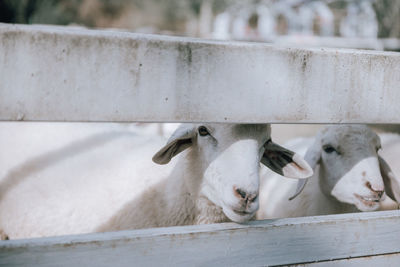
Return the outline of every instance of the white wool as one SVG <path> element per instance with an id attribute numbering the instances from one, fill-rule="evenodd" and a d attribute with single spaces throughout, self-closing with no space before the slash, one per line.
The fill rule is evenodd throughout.
<path id="1" fill-rule="evenodd" d="M 164 138 L 141 137 L 127 124 L 79 124 L 29 123 L 25 124 L 3 123 L 0 127 L 0 145 L 0 163 L 9 168 L 1 168 L 0 185 L 0 227 L 11 239 L 83 233 L 92 232 L 103 222 L 108 220 L 134 196 L 159 181 L 168 170 L 172 169 L 174 164 L 163 166 L 156 165 L 151 160 L 152 155 L 166 142 Z"/>
<path id="2" fill-rule="evenodd" d="M 193 195 L 193 191 L 189 189 L 192 185 L 188 185 L 181 175 L 189 175 L 193 177 L 196 173 L 196 166 L 191 158 L 192 156 L 190 151 L 185 151 L 179 159 L 173 159 L 177 162 L 170 175 L 164 177 L 156 183 L 149 186 L 135 198 L 127 203 L 119 210 L 106 222 L 100 225 L 96 230 L 101 232 L 140 228 L 161 227 L 179 225 L 187 225 L 229 221 L 220 208 L 218 208 L 206 198 Z M 197 180 L 201 180 L 200 173 L 199 176 Z M 169 165 L 163 165 L 164 167 Z"/>

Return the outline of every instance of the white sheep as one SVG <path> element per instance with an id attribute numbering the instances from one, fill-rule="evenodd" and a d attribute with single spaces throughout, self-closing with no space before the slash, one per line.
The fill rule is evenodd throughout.
<path id="1" fill-rule="evenodd" d="M 314 169 L 314 175 L 308 179 L 295 182 L 285 179 L 281 179 L 272 173 L 263 173 L 261 178 L 260 201 L 260 209 L 257 214 L 257 219 L 307 216 L 361 211 L 372 211 L 380 208 L 380 201 L 386 185 L 386 193 L 392 197 L 390 181 L 397 181 L 386 162 L 377 153 L 381 146 L 379 137 L 365 125 L 339 125 L 323 128 L 315 138 L 296 138 L 285 145 L 302 155 Z"/>
<path id="2" fill-rule="evenodd" d="M 235 125 L 221 124 L 197 125 L 187 124 L 177 129 L 168 142 L 152 159 L 157 163 L 166 165 L 175 155 L 188 148 L 181 157 L 171 174 L 160 183 L 149 188 L 132 202 L 128 204 L 109 221 L 100 227 L 98 231 L 104 231 L 150 227 L 212 223 L 230 221 L 243 222 L 253 218 L 258 208 L 259 176 L 259 161 L 273 170 L 285 176 L 294 178 L 309 177 L 313 172 L 301 157 L 277 145 L 270 140 L 270 125 Z"/>
<path id="3" fill-rule="evenodd" d="M 275 171 L 286 176 L 297 178 L 304 178 L 312 175 L 312 170 L 300 156 L 273 143 L 270 139 L 270 125 L 183 124 L 174 133 L 168 142 L 152 159 L 159 164 L 166 164 L 175 156 L 182 152 L 178 159 L 165 166 L 153 164 L 150 159 L 156 147 L 160 147 L 160 141 L 154 142 L 154 137 L 145 139 L 126 131 L 97 132 L 94 136 L 87 136 L 55 151 L 50 151 L 24 162 L 12 169 L 0 183 L 0 227 L 11 239 L 139 228 L 178 225 L 210 223 L 228 221 L 243 222 L 252 218 L 258 208 L 259 176 L 260 161 Z M 68 131 L 64 130 L 60 135 L 68 135 Z M 72 127 L 71 132 L 80 130 Z M 51 140 L 42 136 L 42 140 Z M 148 141 L 152 142 L 149 149 Z"/>

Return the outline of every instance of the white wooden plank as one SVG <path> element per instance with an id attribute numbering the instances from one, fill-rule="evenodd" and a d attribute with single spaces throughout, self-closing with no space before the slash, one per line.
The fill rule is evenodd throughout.
<path id="1" fill-rule="evenodd" d="M 57 27 L 0 24 L 0 120 L 59 121 L 197 121 L 224 122 L 347 123 L 400 123 L 400 104 L 400 53 L 337 49 L 309 48 L 286 48 L 257 43 L 228 42 L 105 31 Z"/>
<path id="2" fill-rule="evenodd" d="M 111 266 L 117 263 L 120 266 L 145 266 L 149 265 L 180 266 L 252 266 L 289 264 L 340 259 L 400 252 L 400 211 L 362 213 L 260 221 L 255 221 L 242 225 L 232 223 L 181 227 L 159 228 L 130 231 L 37 239 L 4 241 L 0 242 L 0 263 L 7 266 L 29 265 L 42 266 Z"/>
<path id="3" fill-rule="evenodd" d="M 357 267 L 376 266 L 395 267 L 399 267 L 400 263 L 400 253 L 395 253 L 393 254 L 388 254 L 376 256 L 370 256 L 355 258 L 353 258 L 338 260 L 327 261 L 314 263 L 298 264 L 292 266 L 299 266 L 322 267 L 327 267 L 331 266 L 340 267 Z"/>

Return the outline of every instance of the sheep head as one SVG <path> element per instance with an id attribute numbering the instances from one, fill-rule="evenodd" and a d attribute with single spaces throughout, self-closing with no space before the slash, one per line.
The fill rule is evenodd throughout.
<path id="1" fill-rule="evenodd" d="M 167 164 L 175 155 L 190 147 L 191 160 L 195 161 L 193 169 L 200 171 L 199 193 L 221 208 L 226 216 L 231 220 L 237 222 L 243 222 L 252 218 L 259 207 L 258 197 L 259 189 L 259 174 L 260 162 L 279 174 L 293 178 L 305 178 L 312 175 L 313 171 L 302 157 L 272 142 L 270 137 L 271 129 L 269 124 L 182 124 L 175 132 L 164 147 L 153 157 L 153 161 L 160 164 Z"/>
<path id="2" fill-rule="evenodd" d="M 314 169 L 319 164 L 319 181 L 322 192 L 327 196 L 340 202 L 354 205 L 361 211 L 372 211 L 378 209 L 380 205 L 379 203 L 385 190 L 388 195 L 392 195 L 391 186 L 390 181 L 395 180 L 394 176 L 386 162 L 379 156 L 378 151 L 381 147 L 379 136 L 365 125 L 335 125 L 323 129 L 317 136 L 314 143 L 306 153 L 305 158 Z M 305 186 L 305 181 L 300 181 L 296 193 L 291 199 L 298 195 Z"/>

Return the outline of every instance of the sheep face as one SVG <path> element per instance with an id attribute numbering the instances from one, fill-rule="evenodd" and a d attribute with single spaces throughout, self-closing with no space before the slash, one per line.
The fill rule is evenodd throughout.
<path id="1" fill-rule="evenodd" d="M 312 170 L 304 160 L 296 154 L 273 143 L 270 139 L 270 125 L 266 124 L 251 125 L 239 124 L 204 124 L 200 125 L 182 125 L 173 135 L 166 146 L 157 153 L 153 158 L 155 162 L 163 164 L 169 162 L 170 158 L 187 147 L 192 147 L 186 157 L 193 162 L 187 164 L 195 164 L 190 168 L 200 174 L 197 181 L 186 181 L 191 188 L 198 183 L 200 196 L 204 196 L 221 209 L 230 220 L 237 222 L 243 222 L 252 218 L 259 207 L 258 197 L 259 189 L 259 175 L 260 161 L 278 173 L 295 178 L 304 178 L 312 175 Z M 178 140 L 179 145 L 173 145 Z"/>
<path id="2" fill-rule="evenodd" d="M 197 139 L 197 145 L 203 166 L 204 174 L 200 193 L 222 209 L 226 216 L 233 221 L 238 222 L 243 222 L 253 217 L 259 206 L 258 194 L 259 192 L 259 175 L 260 161 L 264 152 L 264 145 L 268 140 L 270 136 L 270 129 L 269 125 L 238 125 L 234 127 L 226 125 L 217 127 L 207 127 L 209 134 L 202 136 L 200 133 Z"/>
<path id="3" fill-rule="evenodd" d="M 326 195 L 334 198 L 341 202 L 355 205 L 360 211 L 371 211 L 379 208 L 379 203 L 384 191 L 384 184 L 382 176 L 377 152 L 380 148 L 380 138 L 366 126 L 358 125 L 348 125 L 346 126 L 333 126 L 326 129 L 321 135 L 319 139 L 320 155 L 320 184 L 322 191 Z"/>

